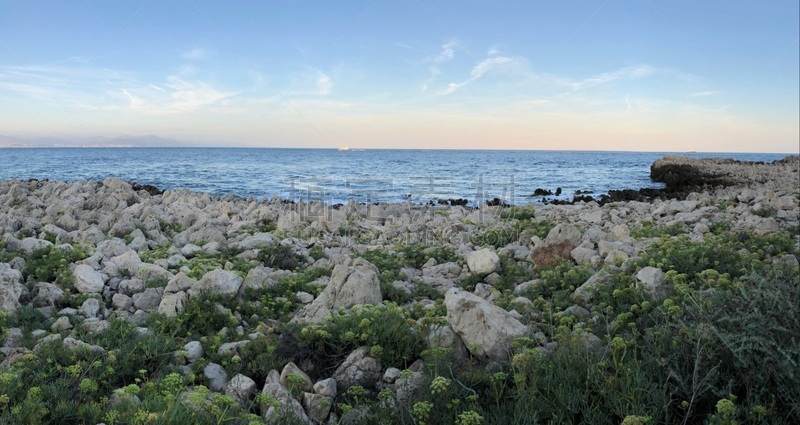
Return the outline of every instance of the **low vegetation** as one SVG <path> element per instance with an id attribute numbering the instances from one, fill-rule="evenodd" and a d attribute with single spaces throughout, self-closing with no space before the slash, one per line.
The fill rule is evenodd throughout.
<path id="1" fill-rule="evenodd" d="M 470 274 L 457 247 L 419 243 L 362 245 L 341 255 L 319 245 L 288 244 L 291 239 L 249 250 L 201 251 L 175 262 L 175 248 L 155 247 L 142 253 L 142 259 L 199 280 L 211 270 L 226 269 L 245 279 L 251 271 L 270 270 L 270 278 L 228 295 L 202 293 L 184 298 L 181 310 L 169 316 L 153 307 L 145 316 L 125 308 L 115 309 L 106 294 L 76 294 L 70 265 L 88 258 L 92 245 L 61 245 L 13 253 L 0 241 L 0 262 L 14 262 L 28 291 L 14 313 L 0 312 L 0 341 L 6 342 L 0 367 L 0 424 L 243 424 L 264 423 L 266 410 L 281 404 L 271 394 L 253 394 L 241 404 L 230 392 L 210 390 L 213 383 L 204 373 L 207 365 L 218 364 L 232 377 L 238 373 L 253 379 L 261 389 L 273 370 L 281 371 L 290 361 L 301 366 L 313 382 L 331 377 L 349 354 L 363 346 L 380 365 L 380 376 L 373 384 L 343 387 L 330 404 L 336 423 L 393 424 L 678 424 L 800 424 L 800 287 L 797 264 L 800 242 L 797 226 L 763 234 L 741 231 L 725 220 L 712 221 L 700 236 L 687 225 L 644 222 L 629 232 L 645 249 L 613 264 L 562 259 L 546 267 L 537 266 L 523 254 L 515 258 L 500 248 L 519 240 L 544 239 L 556 223 L 536 217 L 532 208 L 505 208 L 492 226 L 462 225 L 474 227 L 473 245 L 497 247 L 499 262 L 495 273 Z M 492 361 L 470 354 L 471 347 L 435 345 L 429 335 L 449 325 L 442 289 L 405 274 L 420 275 L 433 264 L 454 263 L 462 273 L 451 277 L 452 285 L 471 291 L 482 292 L 533 330 L 529 336 L 512 341 L 506 361 Z M 332 310 L 319 324 L 291 320 L 324 290 L 336 264 L 349 262 L 350 256 L 363 259 L 377 267 L 383 303 Z M 66 292 L 56 307 L 33 308 L 33 287 L 40 282 L 54 283 Z M 663 271 L 663 294 L 650 293 L 635 276 L 647 266 Z M 83 312 L 96 298 L 109 326 L 93 330 Z M 164 292 L 169 280 L 163 277 L 144 281 L 144 289 Z M 275 232 L 275 221 L 265 220 L 242 233 Z M 302 400 L 305 381 L 294 376 L 286 387 Z M 575 292 L 598 274 L 603 276 L 583 299 Z M 201 345 L 202 354 L 189 361 L 189 342 Z M 762 209 L 753 214 L 772 218 L 776 212 Z M 291 415 L 283 415 L 277 423 L 293 423 Z M 398 397 L 403 388 L 412 388 L 405 397 Z"/>

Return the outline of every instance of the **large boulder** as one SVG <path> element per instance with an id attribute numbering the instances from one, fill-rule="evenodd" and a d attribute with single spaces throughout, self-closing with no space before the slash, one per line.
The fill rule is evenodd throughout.
<path id="1" fill-rule="evenodd" d="M 344 362 L 336 369 L 333 376 L 337 383 L 338 390 L 345 391 L 352 386 L 358 385 L 367 388 L 374 388 L 376 383 L 380 381 L 382 376 L 381 371 L 381 366 L 378 360 L 370 355 L 370 347 L 359 347 L 348 355 Z"/>
<path id="2" fill-rule="evenodd" d="M 328 284 L 320 295 L 292 321 L 319 323 L 327 316 L 331 315 L 331 310 L 341 308 L 350 308 L 356 305 L 367 304 L 373 305 L 382 303 L 382 298 L 377 268 L 366 260 L 358 258 L 351 265 L 341 264 L 335 266 Z"/>
<path id="3" fill-rule="evenodd" d="M 537 266 L 544 267 L 550 267 L 560 259 L 571 259 L 571 253 L 576 247 L 580 241 L 581 237 L 581 231 L 571 224 L 562 223 L 551 229 L 544 241 L 537 243 L 531 251 L 531 259 Z"/>
<path id="4" fill-rule="evenodd" d="M 221 365 L 214 363 L 210 363 L 204 367 L 203 373 L 208 382 L 208 388 L 215 392 L 219 392 L 223 391 L 227 382 L 228 374 Z"/>
<path id="5" fill-rule="evenodd" d="M 485 276 L 497 271 L 500 267 L 500 260 L 498 255 L 493 251 L 487 248 L 486 248 L 468 253 L 466 257 L 467 264 L 471 272 L 481 276 Z"/>
<path id="6" fill-rule="evenodd" d="M 157 309 L 160 305 L 163 293 L 163 288 L 149 288 L 144 291 L 133 295 L 132 298 L 133 305 L 138 309 L 147 311 L 148 310 Z"/>
<path id="7" fill-rule="evenodd" d="M 199 291 L 194 292 L 213 294 L 229 295 L 232 296 L 237 294 L 244 280 L 244 279 L 234 272 L 220 269 L 216 269 L 205 274 L 198 282 L 196 287 Z"/>
<path id="8" fill-rule="evenodd" d="M 430 328 L 427 338 L 427 346 L 430 348 L 437 348 L 439 347 L 453 350 L 453 357 L 455 362 L 459 364 L 467 360 L 468 356 L 468 350 L 461 338 L 449 325 L 443 326 L 439 325 L 435 325 Z"/>
<path id="9" fill-rule="evenodd" d="M 268 405 L 262 406 L 263 416 L 266 423 L 271 424 L 296 423 L 309 424 L 311 423 L 306 412 L 301 404 L 291 393 L 288 388 L 283 385 L 279 382 L 279 373 L 275 370 L 271 370 L 267 377 L 262 392 L 263 395 L 273 397 L 277 403 L 274 405 Z"/>
<path id="10" fill-rule="evenodd" d="M 447 318 L 454 331 L 459 335 L 469 350 L 473 355 L 493 360 L 503 361 L 509 359 L 511 343 L 517 338 L 529 335 L 529 328 L 520 322 L 507 311 L 476 295 L 453 287 L 445 295 L 445 304 L 447 311 Z"/>
<path id="11" fill-rule="evenodd" d="M 668 290 L 665 284 L 665 273 L 659 268 L 649 266 L 643 268 L 636 274 L 636 278 L 643 290 L 655 299 L 660 299 L 666 297 Z"/>
<path id="12" fill-rule="evenodd" d="M 325 423 L 329 415 L 334 403 L 332 398 L 319 394 L 307 392 L 303 394 L 302 403 L 303 407 L 306 409 L 306 413 L 313 423 Z"/>
<path id="13" fill-rule="evenodd" d="M 144 281 L 160 279 L 165 279 L 169 280 L 172 276 L 170 272 L 163 268 L 155 264 L 142 262 L 138 254 L 134 250 L 129 250 L 123 254 L 112 258 L 111 262 L 115 264 L 119 270 L 124 270 L 130 275 Z"/>
<path id="14" fill-rule="evenodd" d="M 186 292 L 180 291 L 181 292 L 167 294 L 162 297 L 158 306 L 158 312 L 165 315 L 167 317 L 174 317 L 178 314 L 184 311 L 184 307 L 187 296 Z"/>
<path id="15" fill-rule="evenodd" d="M 22 239 L 19 243 L 19 247 L 27 254 L 32 254 L 34 250 L 45 248 L 53 246 L 53 244 L 49 241 L 41 239 L 30 237 Z"/>
<path id="16" fill-rule="evenodd" d="M 74 288 L 81 293 L 101 293 L 104 287 L 104 280 L 103 275 L 96 271 L 91 266 L 80 264 L 75 267 L 73 274 L 75 279 L 74 284 Z"/>
<path id="17" fill-rule="evenodd" d="M 32 302 L 34 307 L 55 307 L 63 303 L 65 294 L 63 290 L 54 284 L 46 282 L 39 282 L 34 287 L 32 292 L 33 298 Z"/>
<path id="18" fill-rule="evenodd" d="M 303 371 L 293 362 L 288 362 L 282 370 L 280 376 L 280 383 L 288 388 L 298 385 L 304 391 L 310 391 L 312 388 L 312 382 L 309 376 Z M 289 376 L 294 376 L 296 380 L 294 380 Z"/>
<path id="19" fill-rule="evenodd" d="M 593 275 L 573 292 L 572 296 L 575 301 L 581 303 L 585 303 L 591 300 L 600 287 L 607 282 L 613 277 L 610 273 L 605 270 L 601 270 Z"/>
<path id="20" fill-rule="evenodd" d="M 255 396 L 257 392 L 257 383 L 250 378 L 241 374 L 237 374 L 225 385 L 224 393 L 232 398 L 244 408 L 247 408 L 251 397 Z"/>
<path id="21" fill-rule="evenodd" d="M 13 269 L 8 263 L 0 263 L 0 310 L 13 312 L 20 307 L 19 299 L 24 289 L 22 282 L 22 275 L 20 271 Z"/>

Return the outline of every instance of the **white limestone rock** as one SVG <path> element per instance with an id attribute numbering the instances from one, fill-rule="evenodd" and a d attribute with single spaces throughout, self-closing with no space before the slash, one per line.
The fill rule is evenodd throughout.
<path id="1" fill-rule="evenodd" d="M 0 310 L 11 312 L 16 311 L 20 306 L 19 299 L 25 289 L 22 283 L 22 275 L 20 271 L 13 269 L 8 263 L 0 263 Z"/>
<path id="2" fill-rule="evenodd" d="M 510 346 L 514 339 L 528 335 L 530 330 L 505 310 L 471 293 L 454 288 L 447 291 L 444 303 L 447 309 L 447 317 L 453 329 L 460 337 L 473 355 L 493 360 L 501 361 L 508 360 L 511 350 Z"/>
<path id="3" fill-rule="evenodd" d="M 500 260 L 498 255 L 493 251 L 487 248 L 484 248 L 479 250 L 468 253 L 466 257 L 467 264 L 471 272 L 481 276 L 485 276 L 496 271 L 500 268 Z"/>
<path id="4" fill-rule="evenodd" d="M 98 293 L 102 292 L 104 285 L 104 279 L 103 275 L 96 271 L 91 266 L 80 264 L 75 267 L 73 274 L 75 279 L 74 286 L 75 289 L 82 293 Z"/>

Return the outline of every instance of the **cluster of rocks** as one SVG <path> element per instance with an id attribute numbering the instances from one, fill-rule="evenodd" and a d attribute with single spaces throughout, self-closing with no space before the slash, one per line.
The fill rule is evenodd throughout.
<path id="1" fill-rule="evenodd" d="M 95 333 L 108 329 L 111 317 L 120 317 L 141 326 L 154 311 L 171 317 L 180 313 L 189 297 L 211 294 L 238 296 L 247 288 L 263 288 L 294 272 L 259 265 L 243 277 L 227 266 L 209 271 L 198 280 L 190 278 L 185 263 L 197 255 L 213 255 L 234 250 L 240 260 L 253 261 L 263 247 L 285 245 L 307 260 L 304 266 L 331 269 L 331 275 L 311 283 L 323 287 L 318 296 L 304 292 L 295 294 L 302 304 L 291 321 L 314 326 L 337 309 L 382 303 L 378 268 L 358 255 L 364 251 L 412 242 L 451 247 L 463 260 L 439 264 L 432 258 L 420 268 L 404 267 L 402 279 L 392 283 L 398 290 L 411 292 L 422 283 L 444 294 L 448 325 L 432 327 L 426 337 L 431 347 L 453 348 L 457 360 L 473 356 L 492 364 L 509 360 L 511 341 L 522 336 L 534 337 L 547 353 L 558 348 L 531 321 L 532 301 L 520 295 L 536 281 L 518 282 L 510 312 L 492 303 L 500 296 L 493 285 L 503 273 L 499 253 L 520 262 L 546 267 L 562 257 L 593 268 L 598 272 L 575 290 L 569 314 L 585 316 L 596 289 L 613 270 L 623 269 L 645 251 L 651 240 L 631 238 L 631 230 L 647 220 L 661 226 L 686 225 L 692 238 L 701 241 L 716 221 L 725 220 L 735 229 L 767 234 L 799 223 L 797 156 L 773 166 L 769 181 L 760 164 L 713 163 L 715 167 L 753 167 L 754 171 L 730 172 L 728 180 L 752 175 L 759 184 L 706 187 L 681 199 L 654 199 L 650 202 L 630 201 L 588 202 L 536 206 L 534 220 L 549 219 L 557 224 L 545 238 L 516 235 L 508 245 L 483 248 L 476 237 L 489 229 L 512 232 L 514 228 L 501 218 L 502 203 L 470 208 L 455 202 L 450 205 L 381 204 L 364 206 L 352 202 L 337 209 L 318 202 L 293 204 L 192 193 L 185 190 L 163 191 L 108 178 L 101 182 L 0 181 L 0 240 L 13 258 L 0 265 L 0 309 L 12 312 L 24 304 L 37 308 L 54 320 L 49 328 L 34 331 L 37 344 L 59 340 L 67 347 L 85 347 L 89 345 L 68 335 L 75 325 Z M 338 394 L 355 384 L 374 389 L 392 388 L 396 402 L 405 405 L 415 397 L 424 378 L 420 362 L 403 375 L 392 365 L 381 365 L 366 346 L 353 351 L 330 377 L 314 383 L 294 362 L 270 373 L 262 386 L 243 374 L 229 377 L 222 366 L 210 363 L 204 371 L 210 390 L 225 393 L 244 405 L 259 392 L 270 395 L 278 402 L 264 408 L 264 416 L 275 420 L 290 411 L 307 424 L 332 422 L 331 407 Z M 38 248 L 53 246 L 73 250 L 71 243 L 85 246 L 89 257 L 68 265 L 74 284 L 65 289 L 52 282 L 23 282 L 24 259 Z M 635 281 L 655 298 L 664 294 L 664 271 L 648 266 L 634 274 Z M 232 356 L 258 335 L 257 325 L 234 313 L 242 340 L 222 345 L 218 354 Z M 4 367 L 31 351 L 21 347 L 21 330 L 11 330 L 2 349 Z M 668 158 L 656 168 L 664 175 L 676 175 L 695 162 Z M 183 362 L 192 364 L 203 356 L 201 343 L 191 340 L 182 350 Z M 79 308 L 63 308 L 66 293 L 89 295 Z M 459 280 L 472 275 L 481 278 L 472 293 L 458 288 Z M 154 249 L 166 249 L 168 257 L 149 262 L 142 260 Z M 600 343 L 593 335 L 576 335 L 589 350 Z M 258 232 L 262 225 L 273 223 L 277 232 Z M 315 260 L 308 253 L 317 247 L 326 255 Z M 166 282 L 163 286 L 148 287 L 152 281 Z M 430 299 L 416 301 L 432 306 Z M 104 347 L 88 346 L 100 352 Z"/>

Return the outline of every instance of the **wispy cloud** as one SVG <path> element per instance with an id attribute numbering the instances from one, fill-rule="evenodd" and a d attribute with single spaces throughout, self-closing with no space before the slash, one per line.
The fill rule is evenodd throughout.
<path id="1" fill-rule="evenodd" d="M 429 66 L 430 76 L 427 80 L 420 84 L 420 88 L 422 92 L 425 92 L 441 73 L 441 70 L 436 66 Z"/>
<path id="2" fill-rule="evenodd" d="M 318 72 L 318 76 L 316 84 L 317 86 L 317 93 L 321 95 L 326 95 L 330 94 L 333 87 L 333 84 L 331 78 L 323 72 Z"/>
<path id="3" fill-rule="evenodd" d="M 445 95 L 452 94 L 461 88 L 475 81 L 492 72 L 507 72 L 518 71 L 527 68 L 527 63 L 523 59 L 504 56 L 496 56 L 485 59 L 474 66 L 470 73 L 470 77 L 460 83 L 452 82 L 442 91 L 438 94 Z"/>
<path id="4" fill-rule="evenodd" d="M 644 78 L 663 71 L 661 69 L 647 65 L 637 65 L 622 68 L 609 72 L 603 73 L 587 78 L 579 80 L 571 80 L 563 79 L 559 82 L 564 86 L 576 91 L 598 86 L 621 80 L 630 80 Z"/>
<path id="5" fill-rule="evenodd" d="M 230 99 L 241 93 L 223 90 L 216 88 L 207 82 L 196 80 L 187 80 L 177 76 L 169 76 L 163 84 L 128 82 L 126 86 L 107 91 L 107 98 L 116 99 L 116 103 L 105 107 L 126 110 L 131 112 L 152 115 L 166 115 L 191 113 L 221 107 L 227 107 Z"/>
<path id="6" fill-rule="evenodd" d="M 128 98 L 129 102 L 129 106 L 131 109 L 138 110 L 142 108 L 145 104 L 144 100 L 139 97 L 132 94 L 126 89 L 122 89 L 121 92 L 124 96 Z"/>
<path id="7" fill-rule="evenodd" d="M 162 110 L 166 112 L 173 112 L 177 113 L 194 111 L 199 109 L 217 104 L 239 93 L 219 90 L 206 83 L 201 81 L 187 81 L 175 76 L 168 77 L 166 86 L 170 89 L 166 101 Z"/>
<path id="8" fill-rule="evenodd" d="M 203 59 L 208 56 L 208 51 L 204 49 L 199 47 L 195 47 L 195 48 L 182 54 L 182 58 L 189 60 L 199 60 Z"/>
<path id="9" fill-rule="evenodd" d="M 701 91 L 699 92 L 695 92 L 688 95 L 690 97 L 707 97 L 716 95 L 718 93 L 715 91 Z"/>
<path id="10" fill-rule="evenodd" d="M 438 55 L 434 57 L 433 62 L 437 63 L 441 63 L 446 62 L 452 60 L 455 56 L 455 48 L 457 47 L 457 43 L 453 41 L 446 43 L 441 46 L 441 50 Z"/>

